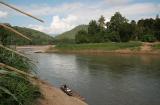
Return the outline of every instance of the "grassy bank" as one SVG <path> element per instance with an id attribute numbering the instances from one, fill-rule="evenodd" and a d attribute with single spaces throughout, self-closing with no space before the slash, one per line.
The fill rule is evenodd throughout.
<path id="1" fill-rule="evenodd" d="M 127 54 L 144 54 L 159 55 L 160 53 L 160 42 L 150 43 L 146 42 L 130 41 L 132 42 L 120 43 L 109 42 L 107 43 L 98 43 L 82 44 L 61 44 L 54 46 L 51 47 L 45 52 L 50 53 L 74 53 L 91 54 L 105 54 L 110 53 Z"/>
<path id="2" fill-rule="evenodd" d="M 159 50 L 160 48 L 160 44 L 157 44 L 153 45 L 153 48 Z"/>
<path id="3" fill-rule="evenodd" d="M 58 45 L 55 47 L 56 49 L 65 51 L 66 50 L 77 50 L 75 51 L 84 50 L 100 50 L 109 51 L 123 49 L 129 49 L 133 50 L 135 49 L 139 49 L 142 44 L 140 43 L 142 42 L 134 42 L 118 43 L 114 43 L 110 42 L 108 43 L 99 43 L 83 44 L 62 44 Z"/>

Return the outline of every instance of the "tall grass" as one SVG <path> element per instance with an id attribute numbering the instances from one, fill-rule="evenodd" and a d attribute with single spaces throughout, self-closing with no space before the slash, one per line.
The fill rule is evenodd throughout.
<path id="1" fill-rule="evenodd" d="M 40 95 L 38 87 L 31 84 L 27 77 L 25 76 L 20 75 L 14 72 L 11 72 L 6 69 L 1 67 L 0 70 L 0 105 L 32 105 L 33 101 Z M 31 70 L 30 64 L 27 59 L 20 56 L 14 53 L 7 51 L 6 50 L 1 48 L 0 51 L 0 62 L 12 66 L 21 70 L 23 70 L 28 73 L 32 71 L 28 71 Z"/>
<path id="2" fill-rule="evenodd" d="M 34 100 L 40 95 L 38 88 L 32 84 L 26 76 L 23 76 L 16 73 L 12 71 L 12 72 L 7 69 L 4 67 L 0 66 L 0 105 L 32 105 Z M 0 47 L 0 63 L 2 63 L 6 64 L 15 68 L 17 68 L 27 73 L 31 72 L 30 65 L 29 61 L 26 58 L 19 55 L 15 53 L 11 50 L 7 50 L 4 48 Z M 3 28 L 7 29 L 8 30 L 4 32 L 5 33 L 0 35 L 0 44 L 7 45 L 7 43 L 12 41 L 12 37 L 9 38 L 8 34 L 9 35 L 8 31 L 11 31 L 22 37 L 27 39 L 30 40 L 29 38 L 15 30 L 9 26 L 8 26 L 4 24 L 0 24 L 0 25 L 1 30 L 3 26 Z M 31 15 L 16 8 L 3 2 L 0 2 L 2 4 L 19 12 L 35 19 L 41 22 L 43 22 L 43 20 L 37 18 Z M 1 31 L 3 32 L 2 30 Z"/>
<path id="3" fill-rule="evenodd" d="M 35 99 L 39 97 L 40 95 L 39 89 L 38 87 L 33 85 L 29 80 L 27 76 L 22 75 L 18 74 L 15 72 L 9 70 L 4 67 L 0 67 L 0 105 L 31 105 L 34 103 Z M 23 57 L 11 51 L 7 50 L 6 49 L 1 47 L 0 50 L 0 63 L 4 63 L 5 64 L 13 67 L 23 71 L 27 73 L 33 72 L 32 71 L 32 65 L 28 59 L 28 58 Z M 2 41 L 0 39 L 0 41 L 1 43 Z M 10 41 L 9 39 L 8 41 Z M 9 47 L 8 45 L 7 47 Z M 1 39 L 3 38 L 0 38 Z"/>
<path id="4" fill-rule="evenodd" d="M 7 49 L 0 48 L 0 59 L 1 57 L 0 62 L 1 62 L 14 67 L 18 69 L 20 69 L 26 72 L 28 72 L 28 70 L 31 70 L 31 66 L 29 65 L 32 63 L 28 62 L 28 59 L 24 57 L 22 57 L 16 54 L 6 50 Z"/>

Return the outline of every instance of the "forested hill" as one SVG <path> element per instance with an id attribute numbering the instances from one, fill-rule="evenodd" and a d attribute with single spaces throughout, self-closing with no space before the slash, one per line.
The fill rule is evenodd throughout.
<path id="1" fill-rule="evenodd" d="M 73 39 L 74 40 L 75 39 L 75 35 L 76 35 L 78 31 L 83 30 L 87 31 L 88 27 L 88 25 L 80 25 L 76 27 L 69 31 L 68 31 L 56 36 L 55 39 L 60 39 L 58 40 L 65 39 Z"/>
<path id="2" fill-rule="evenodd" d="M 54 38 L 44 33 L 33 29 L 23 27 L 15 26 L 11 26 L 10 24 L 6 24 L 9 26 L 13 28 L 19 32 L 20 32 L 31 39 L 33 41 L 29 41 L 16 35 L 18 37 L 13 36 L 16 34 L 12 32 L 5 29 L 4 28 L 0 29 L 0 35 L 1 33 L 0 39 L 3 43 L 7 44 L 11 44 L 24 45 L 42 45 L 53 44 L 54 42 Z"/>

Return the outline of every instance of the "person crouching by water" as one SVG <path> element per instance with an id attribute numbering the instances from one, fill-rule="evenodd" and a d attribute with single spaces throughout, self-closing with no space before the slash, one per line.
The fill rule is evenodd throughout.
<path id="1" fill-rule="evenodd" d="M 72 92 L 72 90 L 68 88 L 66 84 L 65 83 L 64 88 L 67 92 Z"/>
<path id="2" fill-rule="evenodd" d="M 67 94 L 71 96 L 72 96 L 72 90 L 69 88 L 68 87 L 65 83 L 62 87 Z"/>

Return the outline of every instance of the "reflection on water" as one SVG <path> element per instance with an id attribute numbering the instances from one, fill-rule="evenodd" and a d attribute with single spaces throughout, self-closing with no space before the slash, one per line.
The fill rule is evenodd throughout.
<path id="1" fill-rule="evenodd" d="M 89 105 L 160 105 L 160 57 L 156 56 L 152 56 L 124 55 L 103 55 L 99 56 L 79 55 L 52 54 L 51 54 L 32 54 L 34 59 L 40 62 L 37 64 L 38 70 L 38 75 L 43 79 L 47 80 L 51 83 L 57 86 L 57 87 L 64 83 L 69 84 L 73 89 L 78 91 L 86 98 Z"/>

